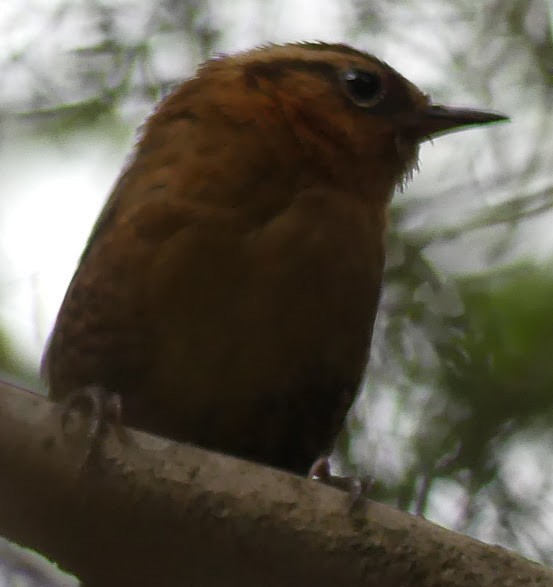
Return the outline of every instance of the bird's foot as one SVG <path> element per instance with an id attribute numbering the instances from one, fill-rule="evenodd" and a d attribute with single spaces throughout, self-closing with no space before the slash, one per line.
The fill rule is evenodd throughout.
<path id="1" fill-rule="evenodd" d="M 109 392 L 100 386 L 88 386 L 82 389 L 71 392 L 61 405 L 61 425 L 63 437 L 65 438 L 79 432 L 81 428 L 85 428 L 85 436 L 86 446 L 81 468 L 85 467 L 96 453 L 110 425 L 112 426 L 117 436 L 121 442 L 126 442 L 128 437 L 122 424 L 122 400 L 118 394 Z M 74 418 L 77 414 L 81 418 Z"/>
<path id="2" fill-rule="evenodd" d="M 315 480 L 339 489 L 348 493 L 349 509 L 353 511 L 358 509 L 365 504 L 366 498 L 373 484 L 372 479 L 362 479 L 357 477 L 345 476 L 337 476 L 332 474 L 330 468 L 330 463 L 328 457 L 319 457 L 313 464 L 310 469 L 307 478 Z"/>

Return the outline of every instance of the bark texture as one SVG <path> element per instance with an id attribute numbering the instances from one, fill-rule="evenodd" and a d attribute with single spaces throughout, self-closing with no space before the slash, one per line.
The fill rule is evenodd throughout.
<path id="1" fill-rule="evenodd" d="M 308 480 L 230 457 L 129 430 L 125 441 L 111 429 L 90 457 L 87 419 L 75 414 L 62 435 L 60 409 L 45 397 L 0 384 L 0 532 L 13 541 L 38 550 L 80 578 L 88 587 L 174 585 L 199 586 L 329 586 L 333 585 L 393 587 L 492 587 L 553 585 L 553 572 L 500 547 L 487 545 L 370 500 L 363 507 L 350 514 L 347 495 L 338 490 Z"/>

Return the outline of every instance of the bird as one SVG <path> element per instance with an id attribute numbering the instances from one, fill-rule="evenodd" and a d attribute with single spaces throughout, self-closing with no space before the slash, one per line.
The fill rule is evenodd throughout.
<path id="1" fill-rule="evenodd" d="M 439 105 L 382 60 L 345 44 L 301 42 L 264 45 L 244 52 L 211 58 L 160 102 L 143 127 L 132 154 L 98 218 L 64 298 L 43 357 L 43 374 L 53 401 L 64 401 L 78 390 L 94 386 L 121 397 L 123 418 L 126 425 L 301 475 L 322 455 L 328 455 L 358 392 L 367 362 L 383 276 L 388 209 L 393 194 L 417 169 L 419 145 L 430 138 L 471 126 L 506 120 L 500 113 Z"/>

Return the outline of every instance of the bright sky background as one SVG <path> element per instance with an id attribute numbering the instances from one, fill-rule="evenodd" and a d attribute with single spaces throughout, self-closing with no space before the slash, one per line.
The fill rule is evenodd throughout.
<path id="1" fill-rule="evenodd" d="M 4 121 L 0 138 L 0 261 L 3 266 L 0 311 L 0 322 L 11 336 L 23 360 L 35 368 L 64 293 L 94 220 L 132 149 L 135 129 L 149 112 L 139 109 L 127 112 L 128 128 L 119 129 L 127 140 L 116 140 L 111 132 L 102 132 L 102 128 L 68 131 L 57 139 L 27 135 L 24 125 Z M 438 60 L 427 58 L 440 52 L 440 36 L 430 34 L 425 26 L 412 26 L 408 41 L 418 48 L 417 53 L 405 48 L 403 35 L 393 32 L 398 24 L 391 18 L 389 34 L 379 37 L 344 38 L 344 30 L 351 30 L 353 15 L 340 0 L 284 0 L 266 3 L 253 0 L 214 3 L 216 20 L 223 33 L 219 46 L 234 52 L 260 43 L 305 40 L 345 41 L 378 54 L 425 90 L 432 88 L 434 97 L 462 105 L 489 107 L 514 114 L 512 123 L 503 127 L 466 132 L 424 145 L 421 152 L 421 173 L 402 197 L 408 197 L 412 189 L 430 195 L 450 184 L 453 188 L 463 170 L 477 182 L 495 182 L 492 170 L 493 146 L 490 137 L 531 136 L 540 120 L 530 112 L 522 116 L 517 109 L 518 94 L 509 77 L 502 82 L 510 91 L 482 97 L 456 82 L 455 71 L 445 77 Z M 30 48 L 35 70 L 54 64 L 71 83 L 71 71 L 64 71 L 64 53 L 89 42 L 86 23 L 73 28 L 57 22 L 52 35 L 43 34 L 44 24 L 61 2 L 50 0 L 26 0 L 26 11 L 17 3 L 0 2 L 0 44 L 5 55 Z M 456 242 L 431 248 L 428 253 L 439 267 L 467 272 L 487 265 L 486 253 L 475 236 L 468 234 L 462 247 Z M 527 222 L 510 253 L 513 257 L 550 257 L 553 247 L 552 215 L 541 215 Z M 415 221 L 430 223 L 454 222 L 487 204 L 477 197 L 468 202 L 437 198 L 428 215 Z M 181 38 L 153 39 L 158 48 L 158 67 L 184 79 L 198 63 L 184 63 L 174 55 L 188 55 Z M 150 5 L 137 3 L 131 21 L 120 24 L 129 37 L 138 34 L 152 9 Z M 431 21 L 442 18 L 452 7 L 434 0 L 421 0 L 417 9 Z M 3 79 L 0 93 L 15 100 L 27 82 L 19 72 Z M 448 40 L 451 50 L 466 45 L 468 32 L 461 24 L 452 30 Z M 513 160 L 522 160 L 534 147 L 527 142 L 518 141 L 509 148 Z M 548 167 L 542 175 L 536 173 L 533 186 L 523 177 L 524 188 L 540 189 L 551 180 Z M 525 67 L 524 57 L 508 65 L 514 76 Z M 504 193 L 483 190 L 487 198 L 503 199 Z M 441 167 L 453 172 L 439 177 L 432 169 Z M 119 4 L 123 0 L 113 0 L 105 4 Z"/>
<path id="2" fill-rule="evenodd" d="M 130 127 L 137 126 L 148 112 L 130 113 L 127 145 L 110 143 L 108 134 L 100 136 L 101 130 L 89 134 L 69 132 L 57 141 L 24 136 L 21 126 L 8 124 L 4 127 L 0 156 L 1 181 L 0 212 L 0 253 L 3 266 L 3 281 L 0 321 L 13 337 L 15 346 L 32 365 L 37 364 L 46 338 L 89 231 L 132 146 L 134 136 Z M 425 28 L 413 27 L 409 39 L 422 49 L 419 57 L 393 41 L 393 34 L 385 42 L 368 39 L 344 39 L 344 30 L 351 26 L 353 16 L 339 0 L 286 0 L 262 3 L 256 0 L 242 0 L 234 2 L 219 2 L 214 13 L 224 33 L 220 45 L 234 52 L 268 40 L 279 42 L 298 40 L 352 41 L 360 48 L 375 51 L 422 87 L 439 84 L 444 75 L 423 56 L 440 50 L 438 36 L 429 35 Z M 0 2 L 0 43 L 6 54 L 15 49 L 23 51 L 30 46 L 34 47 L 35 68 L 46 67 L 51 63 L 63 65 L 63 52 L 85 42 L 87 27 L 54 29 L 58 37 L 43 34 L 44 23 L 54 12 L 53 8 L 62 3 L 51 0 L 27 0 L 27 9 L 23 11 L 19 3 Z M 422 166 L 429 150 L 434 159 L 454 156 L 456 144 L 470 145 L 471 136 L 463 134 L 463 139 L 452 137 L 435 147 L 430 145 L 423 147 Z M 185 77 L 196 64 L 175 63 L 173 46 L 168 46 L 161 67 L 170 68 Z M 136 34 L 152 7 L 137 3 L 133 22 L 123 23 L 128 35 Z M 526 242 L 528 250 L 550 252 L 553 238 L 543 239 L 543 231 L 534 231 Z M 4 80 L 0 91 L 16 97 L 27 81 L 13 76 Z M 436 11 L 448 11 L 433 0 L 420 3 L 421 12 L 436 16 Z M 474 99 L 452 86 L 447 91 L 461 104 L 474 104 Z M 451 253 L 445 247 L 436 252 L 436 262 L 451 263 Z M 481 161 L 470 171 L 485 178 L 487 165 Z M 451 44 L 462 43 L 466 33 L 460 28 L 452 38 Z M 432 175 L 428 173 L 422 177 L 432 181 Z"/>

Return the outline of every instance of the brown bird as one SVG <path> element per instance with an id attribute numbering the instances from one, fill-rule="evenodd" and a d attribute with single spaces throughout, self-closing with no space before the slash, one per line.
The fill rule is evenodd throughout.
<path id="1" fill-rule="evenodd" d="M 52 398 L 59 400 L 91 384 L 121 395 L 126 424 L 302 474 L 319 455 L 330 449 L 357 391 L 366 364 L 382 280 L 387 208 L 395 188 L 408 178 L 416 166 L 419 142 L 468 125 L 504 120 L 504 115 L 433 105 L 425 94 L 382 61 L 345 45 L 302 43 L 267 46 L 209 61 L 162 102 L 146 124 L 132 160 L 122 174 L 96 224 L 65 297 L 43 363 Z"/>

